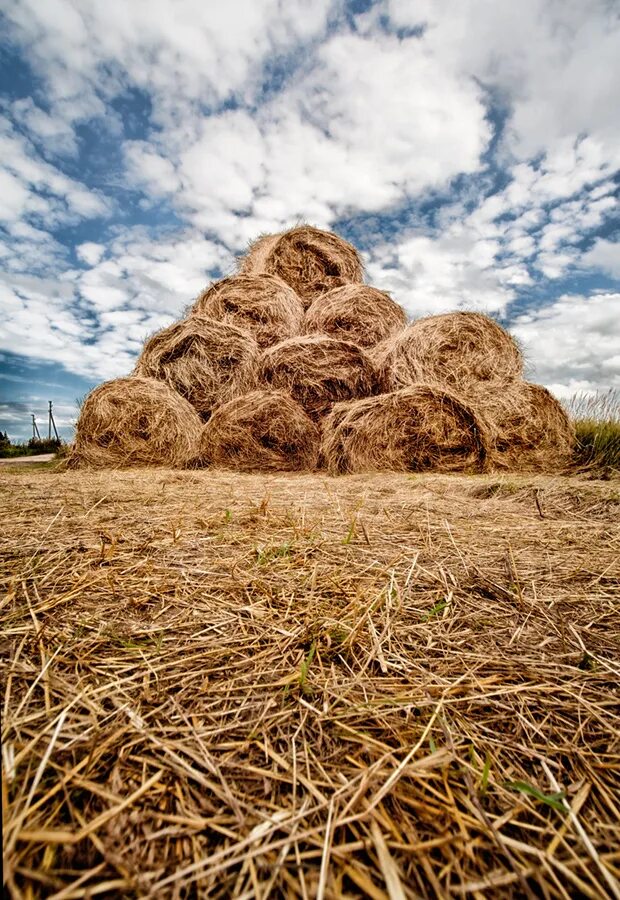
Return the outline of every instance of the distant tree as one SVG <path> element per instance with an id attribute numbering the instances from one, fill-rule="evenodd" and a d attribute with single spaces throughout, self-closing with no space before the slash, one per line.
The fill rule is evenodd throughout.
<path id="1" fill-rule="evenodd" d="M 62 442 L 60 440 L 52 439 L 48 440 L 47 438 L 41 439 L 31 438 L 28 442 L 28 448 L 41 454 L 55 452 L 60 447 Z"/>

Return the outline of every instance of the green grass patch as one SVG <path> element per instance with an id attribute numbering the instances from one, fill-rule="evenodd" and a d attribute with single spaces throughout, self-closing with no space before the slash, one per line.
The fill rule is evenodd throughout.
<path id="1" fill-rule="evenodd" d="M 300 669 L 299 680 L 299 687 L 303 693 L 307 693 L 309 690 L 307 683 L 308 672 L 316 651 L 317 644 L 316 640 L 313 640 L 308 652 L 303 661 Z"/>
<path id="2" fill-rule="evenodd" d="M 566 813 L 566 807 L 562 801 L 565 796 L 565 792 L 544 793 L 534 786 L 524 781 L 505 782 L 504 787 L 528 795 L 562 813 Z"/>
<path id="3" fill-rule="evenodd" d="M 50 461 L 36 462 L 17 462 L 0 466 L 0 473 L 4 475 L 17 473 L 22 474 L 25 472 L 37 472 L 54 471 L 57 467 L 59 463 L 59 459 L 48 460 Z"/>
<path id="4" fill-rule="evenodd" d="M 574 420 L 576 435 L 575 460 L 579 467 L 612 474 L 620 471 L 620 390 L 612 390 L 590 396 L 576 395 L 569 404 L 569 411 Z"/>
<path id="5" fill-rule="evenodd" d="M 58 452 L 60 445 L 56 440 L 51 440 L 31 441 L 26 444 L 13 444 L 0 438 L 0 458 L 13 458 L 17 457 L 38 455 Z"/>

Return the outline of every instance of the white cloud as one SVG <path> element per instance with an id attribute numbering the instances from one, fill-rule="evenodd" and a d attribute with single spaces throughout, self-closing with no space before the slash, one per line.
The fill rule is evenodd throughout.
<path id="1" fill-rule="evenodd" d="M 2 203 L 0 206 L 0 218 L 4 221 L 10 222 L 18 220 L 27 208 L 29 197 L 29 193 L 22 182 L 14 175 L 10 172 L 0 170 L 0 196 L 2 196 Z"/>
<path id="2" fill-rule="evenodd" d="M 146 141 L 127 141 L 123 146 L 128 176 L 131 182 L 147 185 L 152 195 L 159 197 L 174 193 L 180 187 L 180 181 L 173 164 L 167 159 L 161 156 Z"/>
<path id="3" fill-rule="evenodd" d="M 101 244 L 93 242 L 86 242 L 76 246 L 76 253 L 79 259 L 90 266 L 95 266 L 101 259 L 105 252 L 105 246 Z"/>
<path id="4" fill-rule="evenodd" d="M 421 0 L 388 0 L 388 9 L 395 26 L 428 25 L 424 40 L 430 50 L 448 67 L 470 77 L 475 77 L 496 91 L 512 109 L 509 127 L 509 147 L 525 159 L 548 149 L 566 137 L 573 139 L 583 133 L 594 135 L 618 163 L 617 83 L 620 77 L 620 56 L 618 49 L 620 22 L 615 4 L 600 0 L 584 3 L 579 0 L 522 0 L 517 4 L 499 3 L 494 0 Z"/>
<path id="5" fill-rule="evenodd" d="M 415 315 L 448 311 L 456 308 L 484 310 L 506 314 L 519 289 L 540 280 L 541 275 L 552 281 L 591 260 L 598 264 L 611 258 L 612 251 L 604 247 L 583 258 L 580 243 L 591 228 L 598 227 L 617 206 L 609 193 L 615 186 L 606 165 L 594 165 L 597 152 L 588 138 L 534 163 L 516 165 L 506 173 L 512 176 L 505 189 L 485 198 L 466 216 L 460 204 L 444 208 L 440 227 L 430 233 L 401 233 L 387 245 L 375 242 L 368 256 L 367 268 L 370 279 L 391 292 Z M 590 183 L 601 181 L 593 196 L 583 189 Z"/>
<path id="6" fill-rule="evenodd" d="M 613 277 L 620 278 L 620 243 L 602 239 L 598 239 L 590 250 L 582 257 L 581 262 L 585 266 L 599 269 Z"/>
<path id="7" fill-rule="evenodd" d="M 50 104 L 68 120 L 93 116 L 101 94 L 109 97 L 122 92 L 128 84 L 146 91 L 155 99 L 154 118 L 171 124 L 178 120 L 179 109 L 191 103 L 218 104 L 235 92 L 246 91 L 263 60 L 319 36 L 325 28 L 330 7 L 328 0 L 316 0 L 310 6 L 301 0 L 231 0 L 217 4 L 193 0 L 108 0 L 103 5 L 86 0 L 21 0 L 5 11 L 13 38 L 25 46 L 31 65 L 48 81 Z"/>
<path id="8" fill-rule="evenodd" d="M 521 342 L 529 365 L 530 377 L 551 387 L 558 396 L 568 398 L 578 391 L 593 391 L 611 387 L 619 389 L 620 385 L 620 293 L 600 293 L 588 297 L 580 295 L 565 295 L 541 309 L 518 316 L 511 326 L 511 330 Z"/>
<path id="9" fill-rule="evenodd" d="M 519 274 L 516 268 L 504 269 L 494 264 L 494 254 L 498 246 L 492 242 L 477 239 L 475 234 L 458 226 L 438 237 L 413 236 L 395 245 L 384 245 L 373 249 L 367 264 L 368 279 L 382 289 L 387 290 L 414 316 L 444 312 L 456 309 L 467 309 L 498 313 L 503 311 L 515 295 L 512 284 Z"/>
<path id="10" fill-rule="evenodd" d="M 3 221 L 16 222 L 23 218 L 44 222 L 48 230 L 58 225 L 77 221 L 82 218 L 89 218 L 106 215 L 111 209 L 111 203 L 98 192 L 92 191 L 79 182 L 67 176 L 57 168 L 38 156 L 32 145 L 22 136 L 18 134 L 8 120 L 0 118 L 0 172 L 1 184 L 6 194 L 2 215 Z"/>
<path id="11" fill-rule="evenodd" d="M 62 116 L 50 114 L 35 104 L 32 98 L 25 98 L 14 102 L 11 108 L 11 112 L 14 119 L 27 128 L 32 138 L 39 141 L 45 151 L 71 155 L 76 155 L 78 144 L 74 130 Z"/>
<path id="12" fill-rule="evenodd" d="M 205 240 L 195 232 L 186 232 L 169 239 L 154 240 L 142 229 L 128 229 L 119 234 L 107 247 L 89 241 L 77 248 L 78 257 L 89 266 L 83 270 L 64 268 L 58 259 L 47 275 L 30 275 L 8 270 L 0 274 L 0 299 L 4 313 L 0 328 L 0 348 L 32 357 L 58 362 L 74 373 L 99 380 L 127 374 L 131 369 L 146 337 L 179 317 L 207 282 L 210 272 L 229 273 L 234 261 L 221 246 Z"/>
<path id="13" fill-rule="evenodd" d="M 195 139 L 176 156 L 177 133 L 162 132 L 156 149 L 128 147 L 131 173 L 155 193 L 172 192 L 180 178 L 181 189 L 174 198 L 177 205 L 198 227 L 215 232 L 231 247 L 240 248 L 260 231 L 278 229 L 297 220 L 309 220 L 327 227 L 338 215 L 384 209 L 431 187 L 442 186 L 454 175 L 476 171 L 490 136 L 480 89 L 472 82 L 463 82 L 441 68 L 414 37 L 403 41 L 387 36 L 336 35 L 321 46 L 312 65 L 271 101 L 255 113 L 241 109 L 202 119 Z M 166 162 L 166 154 L 174 165 L 174 172 Z"/>

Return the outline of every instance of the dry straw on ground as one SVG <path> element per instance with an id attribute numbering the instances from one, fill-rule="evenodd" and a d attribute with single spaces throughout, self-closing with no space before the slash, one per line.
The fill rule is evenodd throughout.
<path id="1" fill-rule="evenodd" d="M 456 312 L 419 319 L 410 325 L 394 338 L 388 339 L 375 349 L 374 358 L 388 387 L 394 389 L 421 382 L 433 382 L 458 387 L 472 381 L 501 382 L 520 377 L 523 369 L 521 353 L 513 338 L 491 318 L 480 313 Z"/>
<path id="2" fill-rule="evenodd" d="M 2 697 L 4 885 L 10 899 L 113 897 L 321 900 L 454 897 L 496 900 L 620 897 L 620 762 L 619 653 L 620 513 L 617 484 L 556 477 L 364 475 L 332 480 L 320 475 L 245 475 L 234 472 L 0 472 L 0 502 L 5 513 L 0 538 L 0 693 Z"/>
<path id="3" fill-rule="evenodd" d="M 300 333 L 302 329 L 304 313 L 302 302 L 293 289 L 275 275 L 258 274 L 232 276 L 216 282 L 200 295 L 192 307 L 192 314 L 206 315 L 223 322 L 228 322 L 246 329 L 254 335 L 259 347 L 264 348 Z"/>
<path id="4" fill-rule="evenodd" d="M 399 332 L 406 325 L 406 313 L 387 293 L 366 285 L 347 285 L 333 290 L 316 298 L 306 313 L 305 322 L 305 330 L 309 333 L 317 332 L 327 334 L 337 338 L 352 341 L 363 347 L 371 347 Z"/>
<path id="5" fill-rule="evenodd" d="M 261 237 L 251 245 L 240 265 L 242 274 L 270 273 L 279 276 L 296 291 L 307 308 L 317 295 L 344 284 L 362 282 L 363 270 L 359 255 L 354 247 L 335 234 L 304 225 L 281 233 Z"/>
<path id="6" fill-rule="evenodd" d="M 146 342 L 135 369 L 135 375 L 155 378 L 166 382 L 189 401 L 199 413 L 207 417 L 215 405 L 247 392 L 255 386 L 259 352 L 257 344 L 253 337 L 239 327 L 204 316 L 194 315 L 175 323 L 154 335 Z"/>
<path id="7" fill-rule="evenodd" d="M 480 472 L 485 466 L 489 437 L 484 422 L 463 398 L 436 386 L 419 385 L 395 392 L 349 403 L 337 404 L 324 424 L 321 452 L 322 462 L 331 474 L 396 471 Z"/>
<path id="8" fill-rule="evenodd" d="M 204 427 L 198 414 L 188 401 L 163 382 L 143 377 L 129 377 L 107 382 L 94 389 L 83 403 L 77 424 L 75 442 L 69 465 L 73 467 L 96 468 L 122 468 L 136 466 L 184 466 L 195 456 Z"/>
<path id="9" fill-rule="evenodd" d="M 218 407 L 205 428 L 199 457 L 204 464 L 250 471 L 294 471 L 313 470 L 317 463 L 320 437 L 318 428 L 295 401 L 288 394 L 277 391 L 263 391 L 259 390 Z"/>
<path id="10" fill-rule="evenodd" d="M 489 466 L 498 470 L 555 472 L 567 469 L 571 464 L 575 440 L 574 425 L 561 405 L 545 387 L 516 380 L 489 390 L 482 385 L 471 385 L 467 397 L 489 426 Z"/>
<path id="11" fill-rule="evenodd" d="M 366 353 L 355 344 L 329 337 L 316 335 L 289 339 L 264 352 L 259 364 L 259 378 L 267 387 L 288 392 L 306 411 L 313 419 L 319 419 L 329 411 L 335 402 L 365 397 L 376 392 L 379 386 L 375 368 Z"/>

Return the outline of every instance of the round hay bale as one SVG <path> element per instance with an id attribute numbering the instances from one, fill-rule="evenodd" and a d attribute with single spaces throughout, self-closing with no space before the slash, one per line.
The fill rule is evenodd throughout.
<path id="1" fill-rule="evenodd" d="M 371 286 L 352 284 L 337 288 L 317 297 L 307 311 L 305 318 L 305 329 L 307 333 L 323 333 L 340 339 L 352 341 L 362 347 L 371 347 L 388 338 L 393 337 L 405 326 L 407 319 L 405 311 L 387 294 Z"/>
<path id="2" fill-rule="evenodd" d="M 134 371 L 136 376 L 156 378 L 167 383 L 192 404 L 205 419 L 217 404 L 245 393 L 255 387 L 259 352 L 256 342 L 250 334 L 235 325 L 199 315 L 192 315 L 158 332 L 146 342 Z"/>
<path id="3" fill-rule="evenodd" d="M 74 451 L 69 463 L 72 467 L 95 468 L 125 468 L 137 466 L 158 466 L 183 467 L 194 458 L 198 449 L 204 426 L 192 405 L 162 381 L 142 377 L 127 377 L 104 383 L 93 390 L 83 403 L 77 424 Z"/>
<path id="4" fill-rule="evenodd" d="M 250 246 L 240 265 L 242 274 L 267 273 L 277 275 L 293 288 L 307 308 L 317 295 L 328 291 L 335 287 L 350 283 L 362 283 L 363 269 L 359 255 L 354 247 L 335 234 L 306 225 L 302 225 L 284 232 L 261 237 Z"/>
<path id="5" fill-rule="evenodd" d="M 467 395 L 479 413 L 485 419 L 490 431 L 489 454 L 489 465 L 491 469 L 536 472 L 557 472 L 566 469 L 571 463 L 575 441 L 574 426 L 565 410 L 547 389 L 542 386 L 519 381 L 515 381 L 489 389 L 482 385 L 472 385 Z"/>
<path id="6" fill-rule="evenodd" d="M 218 466 L 246 471 L 310 471 L 316 468 L 321 434 L 317 426 L 291 397 L 284 392 L 257 390 L 243 397 L 232 400 L 216 409 L 204 430 L 201 446 L 200 457 L 203 462 Z"/>
<path id="7" fill-rule="evenodd" d="M 387 470 L 394 471 L 479 472 L 485 468 L 488 440 L 486 425 L 467 402 L 456 394 L 434 385 L 418 385 L 394 392 L 348 403 L 337 404 L 324 422 L 321 449 L 321 461 L 331 474 L 358 473 Z"/>
<path id="8" fill-rule="evenodd" d="M 216 282 L 199 296 L 192 309 L 191 315 L 205 315 L 217 320 L 239 326 L 253 334 L 260 348 L 265 348 L 302 332 L 304 309 L 300 299 L 292 288 L 275 275 L 258 274 L 232 276 Z"/>
<path id="9" fill-rule="evenodd" d="M 363 350 L 353 343 L 319 335 L 292 338 L 266 350 L 262 355 L 259 365 L 259 378 L 264 385 L 272 389 L 286 391 L 300 404 L 311 418 L 317 419 L 326 414 L 335 402 L 365 397 L 375 393 L 378 388 L 378 380 L 374 366 Z"/>
<path id="10" fill-rule="evenodd" d="M 491 318 L 483 314 L 471 312 L 457 312 L 423 318 L 411 324 L 392 339 L 388 339 L 376 348 L 373 356 L 387 390 L 392 390 L 418 383 L 434 383 L 459 387 L 473 381 L 502 382 L 522 376 L 523 364 L 521 353 L 513 337 Z"/>

